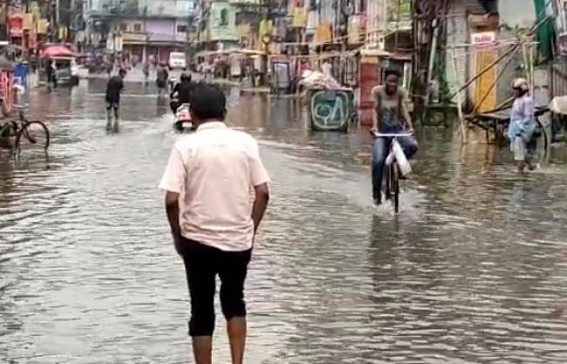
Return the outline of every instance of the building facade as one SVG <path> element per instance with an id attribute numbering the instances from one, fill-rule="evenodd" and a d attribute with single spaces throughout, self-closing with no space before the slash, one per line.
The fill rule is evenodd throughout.
<path id="1" fill-rule="evenodd" d="M 195 18 L 194 23 L 196 26 L 196 38 L 197 47 L 202 51 L 217 51 L 233 49 L 255 49 L 259 48 L 258 38 L 262 22 L 268 17 L 269 7 L 270 3 L 266 0 L 200 0 L 196 5 Z"/>
<path id="2" fill-rule="evenodd" d="M 174 51 L 186 51 L 188 43 L 191 19 L 195 8 L 195 2 L 191 0 L 163 0 L 159 1 L 145 0 L 89 0 L 86 4 L 85 14 L 87 26 L 85 34 L 85 42 L 95 48 L 106 48 L 107 51 L 131 55 L 143 61 L 153 58 L 158 61 L 167 62 L 170 53 Z"/>

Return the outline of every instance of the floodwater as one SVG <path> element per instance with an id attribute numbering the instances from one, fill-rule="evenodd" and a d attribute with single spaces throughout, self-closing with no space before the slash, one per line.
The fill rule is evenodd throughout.
<path id="1" fill-rule="evenodd" d="M 289 100 L 264 100 L 260 97 L 239 97 L 236 89 L 230 92 L 230 124 L 248 130 L 260 139 L 264 161 L 273 178 L 273 198 L 255 250 L 247 285 L 250 331 L 246 363 L 432 363 L 530 363 L 563 364 L 567 362 L 567 317 L 557 309 L 567 302 L 567 171 L 559 163 L 521 177 L 509 167 L 507 153 L 473 145 L 461 150 L 449 130 L 427 129 L 418 131 L 421 148 L 412 178 L 404 184 L 401 215 L 395 218 L 388 206 L 375 210 L 370 201 L 368 135 L 355 129 L 348 135 L 330 133 L 310 134 Z M 189 303 L 182 264 L 172 247 L 162 203 L 162 195 L 156 188 L 176 135 L 171 131 L 169 109 L 141 85 L 127 84 L 121 133 L 106 134 L 101 81 L 90 81 L 72 91 L 30 95 L 35 114 L 47 119 L 54 138 L 49 159 L 25 153 L 18 164 L 3 156 L 0 162 L 0 363 L 48 364 L 53 363 L 191 363 L 187 326 Z M 220 314 L 215 340 L 215 357 L 220 364 L 228 362 L 229 354 Z"/>

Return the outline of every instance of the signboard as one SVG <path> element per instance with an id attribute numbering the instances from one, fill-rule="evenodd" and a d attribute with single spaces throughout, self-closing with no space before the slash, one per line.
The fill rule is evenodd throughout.
<path id="1" fill-rule="evenodd" d="M 484 32 L 472 33 L 471 36 L 471 44 L 475 46 L 479 46 L 488 45 L 494 44 L 496 41 L 496 33 L 492 31 L 488 31 L 490 32 Z"/>
<path id="2" fill-rule="evenodd" d="M 325 130 L 344 131 L 348 130 L 349 121 L 352 113 L 352 104 L 353 96 L 352 91 L 344 90 L 313 90 L 311 95 L 310 104 L 310 116 L 312 129 L 317 130 Z"/>
<path id="3" fill-rule="evenodd" d="M 122 41 L 128 43 L 142 43 L 146 42 L 148 37 L 146 33 L 136 32 L 121 32 Z"/>
<path id="4" fill-rule="evenodd" d="M 10 16 L 8 20 L 9 32 L 11 37 L 20 37 L 23 35 L 24 23 L 24 19 L 23 14 L 19 13 Z"/>
<path id="5" fill-rule="evenodd" d="M 307 21 L 307 10 L 306 8 L 302 6 L 303 7 L 296 6 L 293 10 L 292 27 L 297 28 L 302 28 L 306 27 Z"/>
<path id="6" fill-rule="evenodd" d="M 235 8 L 227 2 L 215 2 L 210 4 L 210 21 L 209 25 L 210 39 L 212 41 L 239 41 L 239 36 L 236 24 L 236 15 Z"/>

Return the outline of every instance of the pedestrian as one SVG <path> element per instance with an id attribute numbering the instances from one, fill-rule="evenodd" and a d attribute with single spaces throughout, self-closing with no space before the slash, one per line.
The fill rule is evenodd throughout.
<path id="1" fill-rule="evenodd" d="M 160 184 L 160 189 L 167 191 L 165 201 L 167 214 L 176 251 L 184 261 L 191 303 L 191 318 L 189 324 L 189 334 L 192 339 L 194 357 L 197 364 L 210 364 L 212 355 L 212 338 L 215 322 L 214 298 L 216 287 L 216 275 L 220 278 L 220 299 L 222 311 L 227 323 L 227 329 L 233 364 L 242 364 L 247 330 L 244 285 L 256 233 L 265 212 L 269 197 L 268 185 L 269 177 L 260 158 L 258 144 L 250 134 L 228 128 L 224 121 L 226 113 L 226 98 L 221 89 L 212 84 L 198 83 L 191 96 L 190 113 L 196 132 L 178 141 L 173 148 L 163 177 Z M 250 190 L 254 190 L 254 201 L 250 199 Z"/>
<path id="2" fill-rule="evenodd" d="M 144 81 L 145 85 L 147 85 L 149 80 L 149 75 L 150 65 L 148 61 L 146 61 L 143 66 Z"/>
<path id="3" fill-rule="evenodd" d="M 516 96 L 510 112 L 510 123 L 508 131 L 508 137 L 510 141 L 510 147 L 519 172 L 524 172 L 526 164 L 531 171 L 536 168 L 534 157 L 537 147 L 537 143 L 535 137 L 537 124 L 535 118 L 535 109 L 533 97 L 531 96 L 528 81 L 523 78 L 519 78 L 513 81 L 512 87 L 516 94 Z"/>
<path id="4" fill-rule="evenodd" d="M 107 124 L 106 128 L 108 131 L 113 130 L 118 133 L 119 125 L 119 117 L 120 99 L 121 93 L 124 87 L 123 80 L 126 74 L 126 70 L 120 69 L 118 76 L 114 76 L 110 78 L 107 84 L 105 96 L 106 107 L 107 117 Z M 112 112 L 114 115 L 114 127 L 112 124 Z"/>
<path id="5" fill-rule="evenodd" d="M 165 92 L 165 89 L 168 85 L 169 73 L 166 68 L 165 65 L 160 63 L 160 64 L 157 70 L 156 83 L 156 84 L 158 88 L 158 98 L 162 98 Z"/>
<path id="6" fill-rule="evenodd" d="M 52 60 L 48 60 L 46 67 L 45 66 L 46 82 L 47 90 L 50 91 L 51 91 L 52 80 L 53 78 L 53 73 Z"/>
<path id="7" fill-rule="evenodd" d="M 333 77 L 332 71 L 333 69 L 332 65 L 329 61 L 328 59 L 325 59 L 322 64 L 321 69 L 324 74 L 330 77 Z"/>

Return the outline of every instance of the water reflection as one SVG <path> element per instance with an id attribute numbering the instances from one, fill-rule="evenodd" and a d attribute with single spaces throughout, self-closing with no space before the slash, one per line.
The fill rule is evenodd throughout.
<path id="1" fill-rule="evenodd" d="M 376 210 L 369 199 L 369 134 L 355 128 L 348 134 L 308 132 L 300 104 L 291 100 L 240 95 L 237 89 L 229 90 L 229 124 L 249 130 L 260 139 L 264 160 L 272 175 L 274 199 L 260 236 L 248 283 L 251 328 L 249 363 L 562 363 L 567 362 L 566 318 L 552 314 L 567 294 L 565 261 L 567 196 L 565 173 L 557 167 L 522 176 L 511 171 L 501 150 L 471 144 L 461 149 L 452 130 L 436 128 L 419 130 L 420 150 L 412 177 L 403 184 L 402 213 L 396 220 L 387 209 Z M 0 161 L 0 362 L 56 363 L 96 362 L 185 363 L 190 349 L 185 335 L 188 306 L 182 266 L 171 248 L 159 193 L 155 189 L 173 141 L 179 136 L 172 131 L 168 105 L 158 104 L 152 87 L 127 86 L 120 134 L 105 134 L 104 80 L 82 84 L 68 95 L 62 92 L 29 95 L 35 112 L 43 110 L 54 139 L 48 163 L 30 155 L 17 164 L 10 160 Z M 222 362 L 230 358 L 219 317 L 215 355 Z"/>

